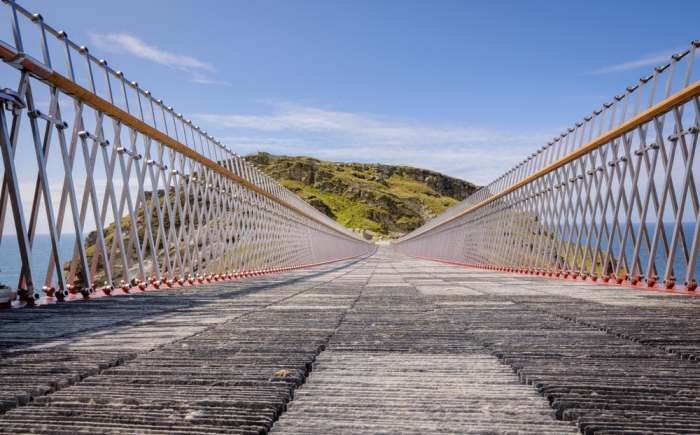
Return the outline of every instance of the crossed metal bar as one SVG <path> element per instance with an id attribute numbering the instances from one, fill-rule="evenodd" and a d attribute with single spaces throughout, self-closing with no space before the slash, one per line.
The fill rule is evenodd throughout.
<path id="1" fill-rule="evenodd" d="M 637 285 L 643 282 L 650 287 L 662 286 L 672 290 L 682 278 L 685 289 L 697 289 L 698 251 L 700 244 L 700 216 L 697 181 L 694 175 L 700 168 L 696 153 L 700 128 L 700 84 L 696 62 L 700 41 L 693 41 L 688 48 L 672 56 L 667 64 L 662 65 L 554 139 L 507 172 L 463 201 L 396 242 L 395 249 L 410 255 L 500 270 Z"/>
<path id="2" fill-rule="evenodd" d="M 12 42 L 0 41 L 0 54 L 6 74 L 16 70 L 17 84 L 0 90 L 0 146 L 3 162 L 3 180 L 0 195 L 0 243 L 12 235 L 4 226 L 6 219 L 13 221 L 22 268 L 17 286 L 19 297 L 29 304 L 42 295 L 34 289 L 43 284 L 43 294 L 61 299 L 73 292 L 87 297 L 97 289 L 109 295 L 117 289 L 128 292 L 130 288 L 202 282 L 261 272 L 278 271 L 368 254 L 373 246 L 325 216 L 138 85 L 70 39 L 64 31 L 58 31 L 12 0 L 2 0 L 12 27 Z M 37 233 L 46 229 L 52 245 L 44 282 L 36 284 L 32 250 Z M 31 145 L 36 158 L 34 188 L 31 195 L 21 188 L 32 178 L 24 160 L 19 169 L 16 156 L 28 153 Z M 67 259 L 61 256 L 62 235 L 74 234 L 73 252 Z M 33 53 L 23 44 L 28 34 L 39 41 L 39 53 Z M 48 94 L 48 109 L 41 111 L 37 94 Z M 60 187 L 52 186 L 51 179 L 60 179 Z M 72 121 L 64 113 L 73 111 Z"/>

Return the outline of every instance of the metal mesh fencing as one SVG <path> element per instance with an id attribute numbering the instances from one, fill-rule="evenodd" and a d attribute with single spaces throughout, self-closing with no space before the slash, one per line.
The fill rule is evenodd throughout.
<path id="1" fill-rule="evenodd" d="M 0 242 L 19 265 L 14 283 L 23 302 L 31 303 L 42 294 L 62 298 L 72 293 L 86 297 L 98 290 L 105 294 L 139 288 L 192 284 L 310 265 L 368 254 L 374 247 L 321 213 L 293 194 L 133 81 L 54 28 L 13 1 L 3 0 L 7 34 L 0 34 L 0 89 L 0 141 L 3 180 L 0 195 Z"/>
<path id="2" fill-rule="evenodd" d="M 579 279 L 673 288 L 682 283 L 685 289 L 694 290 L 697 286 L 700 221 L 697 180 L 694 175 L 700 168 L 696 153 L 700 123 L 700 74 L 696 65 L 700 41 L 693 41 L 688 48 L 672 56 L 667 63 L 659 67 L 529 156 L 518 165 L 452 208 L 396 242 L 395 249 L 410 255 L 500 270 Z"/>

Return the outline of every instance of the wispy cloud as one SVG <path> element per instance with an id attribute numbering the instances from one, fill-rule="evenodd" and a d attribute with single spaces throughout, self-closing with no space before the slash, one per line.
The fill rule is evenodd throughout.
<path id="1" fill-rule="evenodd" d="M 618 64 L 606 66 L 592 71 L 590 73 L 595 75 L 608 74 L 632 70 L 657 66 L 666 63 L 670 60 L 671 55 L 681 50 L 677 48 L 674 49 L 652 54 L 648 54 L 639 58 Z"/>
<path id="2" fill-rule="evenodd" d="M 193 83 L 206 84 L 218 85 L 227 86 L 231 86 L 231 83 L 229 81 L 216 79 L 206 75 L 197 73 L 194 73 L 191 80 Z"/>
<path id="3" fill-rule="evenodd" d="M 287 103 L 274 103 L 267 114 L 198 114 L 193 116 L 212 130 L 218 130 L 217 135 L 239 152 L 245 154 L 263 150 L 279 154 L 308 155 L 330 160 L 376 162 L 413 165 L 432 169 L 480 183 L 490 181 L 550 138 L 554 131 L 517 133 L 495 128 L 424 122 L 384 117 L 371 114 L 338 111 Z"/>
<path id="4" fill-rule="evenodd" d="M 188 72 L 192 75 L 191 81 L 195 83 L 208 84 L 214 84 L 231 85 L 227 82 L 210 77 L 210 74 L 216 73 L 216 68 L 210 63 L 201 60 L 191 56 L 171 52 L 149 44 L 135 36 L 124 33 L 90 33 L 89 36 L 91 43 L 100 49 L 108 52 L 115 53 L 127 54 L 172 68 Z"/>

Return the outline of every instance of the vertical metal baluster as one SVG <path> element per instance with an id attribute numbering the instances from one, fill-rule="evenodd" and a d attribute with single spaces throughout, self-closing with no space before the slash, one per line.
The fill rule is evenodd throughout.
<path id="1" fill-rule="evenodd" d="M 84 244 L 83 229 L 83 225 L 80 218 L 72 173 L 73 161 L 75 155 L 77 144 L 77 128 L 82 129 L 82 105 L 79 101 L 74 100 L 76 109 L 75 120 L 71 141 L 70 152 L 68 148 L 64 132 L 62 128 L 57 129 L 58 140 L 65 174 L 64 177 L 64 191 L 67 186 L 67 196 L 76 237 L 75 245 L 76 251 L 74 254 L 73 264 L 80 264 L 83 284 L 83 296 L 93 292 L 92 281 L 88 267 L 87 257 Z M 75 75 L 70 50 L 70 42 L 64 32 L 63 37 L 65 45 L 65 50 L 67 67 L 71 80 L 75 81 Z M 58 122 L 62 122 L 60 106 L 58 103 L 55 107 L 55 112 L 54 116 Z M 71 273 L 71 280 L 75 273 Z M 56 267 L 62 267 L 58 263 Z"/>
<path id="2" fill-rule="evenodd" d="M 657 210 L 656 223 L 653 237 L 652 238 L 650 251 L 646 269 L 647 271 L 647 276 L 651 277 L 655 273 L 656 269 L 655 265 L 656 261 L 655 257 L 659 239 L 662 232 L 665 237 L 665 231 L 663 228 L 663 216 L 665 209 L 666 200 L 669 194 L 670 181 L 672 174 L 673 160 L 674 162 L 677 140 L 676 136 L 668 139 L 671 143 L 671 149 L 667 159 L 666 172 L 661 196 Z M 669 251 L 667 248 L 666 252 L 668 256 Z M 670 191 L 671 196 L 675 194 Z"/>
<path id="3" fill-rule="evenodd" d="M 118 214 L 121 220 L 124 208 L 126 206 L 129 219 L 129 227 L 131 235 L 127 249 L 128 252 L 135 251 L 137 256 L 139 271 L 139 279 L 146 282 L 147 278 L 143 256 L 143 250 L 138 231 L 135 224 L 137 222 L 136 213 L 131 195 L 129 180 L 133 164 L 133 159 L 129 158 L 128 162 L 125 161 L 126 149 L 121 142 L 121 123 L 115 121 L 115 142 L 114 146 L 122 177 L 122 190 L 119 203 Z M 116 75 L 120 83 L 127 112 L 129 112 L 129 106 L 126 91 L 125 81 L 123 78 L 123 74 L 117 71 Z M 129 131 L 129 135 L 133 140 L 133 132 Z"/>
<path id="4" fill-rule="evenodd" d="M 691 147 L 688 153 L 684 173 L 684 182 L 675 217 L 673 225 L 672 235 L 669 254 L 666 261 L 664 281 L 668 283 L 672 280 L 676 246 L 680 244 L 684 248 L 685 260 L 689 258 L 682 226 L 684 211 L 692 175 L 692 168 L 698 137 L 698 131 L 696 126 L 690 134 L 694 137 L 691 140 Z M 678 134 L 678 142 L 680 142 L 682 147 L 686 146 L 685 141 L 686 132 L 681 129 L 681 119 L 677 113 L 676 122 L 680 130 Z M 687 267 L 694 267 L 691 263 Z"/>
<path id="5" fill-rule="evenodd" d="M 11 153 L 13 160 L 16 154 L 17 148 L 17 143 L 19 136 L 21 125 L 22 115 L 21 117 L 22 108 L 18 107 L 13 110 L 12 122 L 9 131 L 9 139 L 12 152 Z M 7 206 L 9 182 L 9 176 L 4 175 L 0 192 L 0 244 L 2 241 L 2 237 L 4 233 L 4 228 L 6 213 L 9 209 Z M 22 71 L 19 82 L 17 95 L 20 96 L 25 94 L 28 86 L 29 77 L 27 71 Z"/>
<path id="6" fill-rule="evenodd" d="M 100 219 L 100 211 L 98 207 L 98 199 L 96 190 L 93 182 L 92 182 L 95 159 L 97 152 L 98 142 L 97 138 L 92 139 L 93 148 L 91 153 L 88 149 L 86 132 L 81 132 L 79 135 L 81 142 L 87 172 L 86 177 L 91 181 L 85 190 L 91 198 L 93 215 L 96 225 L 95 231 L 97 238 L 97 248 L 102 256 L 104 264 L 104 269 L 106 281 L 104 285 L 109 288 L 113 287 L 112 271 L 109 263 L 110 259 L 107 253 L 106 245 L 104 237 L 104 226 Z M 90 273 L 94 277 L 96 273 L 96 269 L 91 269 Z M 92 257 L 97 257 L 99 253 L 95 252 Z M 94 282 L 90 287 L 95 287 Z"/>
<path id="7" fill-rule="evenodd" d="M 613 272 L 622 266 L 614 264 L 616 256 L 614 251 L 615 241 L 617 240 L 621 255 L 624 251 L 624 246 L 622 242 L 621 231 L 619 223 L 619 213 L 622 206 L 626 210 L 631 207 L 628 203 L 625 188 L 625 181 L 629 166 L 629 160 L 624 156 L 618 157 L 618 152 L 621 147 L 624 148 L 625 135 L 623 135 L 612 142 L 613 150 L 613 160 L 611 168 L 611 179 L 617 175 L 618 183 L 618 197 L 617 201 L 613 200 L 612 229 L 604 262 L 604 267 L 610 263 Z M 624 119 L 627 109 L 628 99 L 623 96 L 616 96 L 615 101 L 624 101 L 620 115 L 620 119 Z"/>
<path id="8" fill-rule="evenodd" d="M 632 215 L 636 204 L 637 212 L 641 214 L 641 203 L 638 186 L 642 160 L 640 153 L 638 159 L 633 159 L 631 152 L 632 142 L 634 135 L 638 134 L 640 139 L 640 143 L 644 143 L 646 139 L 641 136 L 645 133 L 641 128 L 637 127 L 629 133 L 622 136 L 622 140 L 624 156 L 627 160 L 627 168 L 629 169 L 631 182 L 631 190 L 630 201 L 626 209 L 624 229 L 622 231 L 620 245 L 620 252 L 615 260 L 616 266 L 614 273 L 618 277 L 622 277 L 622 267 L 627 268 L 627 279 L 634 279 L 632 268 L 628 261 L 626 251 L 628 234 L 631 234 L 632 238 L 631 244 L 636 244 L 636 239 L 633 226 Z M 633 116 L 639 113 L 639 107 L 641 99 L 641 95 L 637 92 L 632 112 Z M 637 87 L 627 87 L 628 96 L 635 91 Z M 632 265 L 636 260 L 632 257 Z M 620 186 L 624 189 L 624 183 Z"/>
<path id="9" fill-rule="evenodd" d="M 54 127 L 51 123 L 47 121 L 43 139 L 40 139 L 39 128 L 31 89 L 27 75 L 22 74 L 26 85 L 21 87 L 24 93 L 38 166 L 38 172 L 34 192 L 28 227 L 28 237 L 30 248 L 32 247 L 36 229 L 39 207 L 42 197 L 44 201 L 44 205 L 51 242 L 51 254 L 59 259 L 59 240 L 60 236 L 55 225 L 55 215 L 51 198 L 46 170 L 46 156 L 49 151 L 52 134 L 51 133 Z M 44 64 L 51 69 L 51 64 L 42 15 L 35 14 L 32 18 L 39 28 L 43 59 Z M 57 286 L 59 290 L 57 296 L 62 297 L 66 287 L 62 269 L 57 266 Z M 51 92 L 51 100 L 49 104 L 49 116 L 53 115 L 53 106 L 58 104 L 58 92 Z M 23 279 L 24 273 L 21 274 L 19 287 L 23 286 Z M 50 281 L 45 283 L 46 290 L 50 289 Z"/>
<path id="10" fill-rule="evenodd" d="M 34 285 L 31 261 L 31 250 L 27 233 L 19 187 L 13 156 L 13 149 L 7 127 L 5 109 L 0 107 L 0 148 L 2 154 L 7 190 L 12 210 L 19 250 L 22 263 L 24 288 L 20 287 L 18 293 L 21 299 L 28 304 L 33 304 L 34 296 Z M 4 105 L 8 105 L 21 104 L 21 101 L 13 99 L 11 95 L 7 95 L 0 92 L 0 97 Z"/>
<path id="11" fill-rule="evenodd" d="M 589 235 L 586 223 L 587 201 L 590 188 L 590 179 L 586 180 L 587 167 L 588 161 L 586 156 L 582 156 L 571 163 L 578 166 L 578 169 L 574 171 L 575 178 L 574 183 L 576 201 L 574 212 L 574 223 L 577 229 L 575 242 L 573 243 L 575 251 L 572 261 L 573 270 L 576 275 L 584 273 L 585 267 L 583 260 L 585 253 L 585 249 L 582 244 L 584 233 L 587 240 Z M 580 142 L 578 146 L 582 146 L 586 139 L 585 136 L 587 124 L 581 122 L 576 124 L 580 132 Z M 581 263 L 579 263 L 579 253 L 581 253 Z M 580 210 L 582 217 L 577 216 Z M 583 193 L 584 199 L 581 198 Z"/>

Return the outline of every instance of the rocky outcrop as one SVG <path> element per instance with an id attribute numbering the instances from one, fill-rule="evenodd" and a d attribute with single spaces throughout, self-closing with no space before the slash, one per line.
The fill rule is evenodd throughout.
<path id="1" fill-rule="evenodd" d="M 246 156 L 246 159 L 299 195 L 320 211 L 351 228 L 371 235 L 376 238 L 397 237 L 414 229 L 452 205 L 464 199 L 478 188 L 474 184 L 433 171 L 405 166 L 396 166 L 380 164 L 330 162 L 308 157 L 277 156 L 265 153 Z"/>

